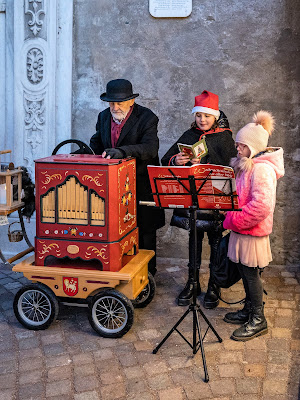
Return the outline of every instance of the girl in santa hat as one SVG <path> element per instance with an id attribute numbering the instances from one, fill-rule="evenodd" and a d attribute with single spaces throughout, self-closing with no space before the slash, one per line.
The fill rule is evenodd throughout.
<path id="1" fill-rule="evenodd" d="M 177 166 L 197 164 L 212 164 L 228 166 L 232 157 L 236 156 L 236 150 L 227 118 L 223 112 L 219 111 L 218 96 L 215 94 L 205 90 L 200 95 L 195 97 L 195 103 L 192 113 L 196 117 L 191 126 L 173 145 L 163 157 L 161 161 L 163 165 L 170 165 Z M 218 245 L 222 235 L 222 230 L 219 211 L 202 211 L 198 210 L 196 223 L 197 229 L 197 254 L 196 258 L 197 270 L 197 294 L 200 295 L 201 291 L 199 280 L 199 271 L 201 263 L 202 243 L 205 231 L 207 234 L 211 250 L 210 259 L 210 267 L 215 262 Z M 200 159 L 196 158 L 190 160 L 189 156 L 183 152 L 178 152 L 178 143 L 188 144 L 192 145 L 202 139 L 206 140 L 207 154 Z M 185 286 L 179 295 L 177 300 L 179 305 L 190 305 L 193 295 L 193 270 L 189 264 L 189 272 L 187 281 Z M 204 298 L 204 308 L 215 308 L 219 302 L 220 289 L 214 285 L 209 278 L 207 293 Z M 187 209 L 175 209 L 170 224 L 185 229 L 189 230 L 189 214 Z M 190 241 L 189 245 L 191 245 L 191 236 Z"/>
<path id="2" fill-rule="evenodd" d="M 274 210 L 276 201 L 276 190 L 277 180 L 284 175 L 283 148 L 267 147 L 269 137 L 274 129 L 274 120 L 271 114 L 265 111 L 259 111 L 253 118 L 253 122 L 246 125 L 238 132 L 236 137 L 237 157 L 232 160 L 231 164 L 235 170 L 237 190 L 239 198 L 239 205 L 242 210 L 235 212 L 231 211 L 227 212 L 223 225 L 225 229 L 231 229 L 228 251 L 228 256 L 233 262 L 237 263 L 242 279 L 246 295 L 246 301 L 243 309 L 236 312 L 226 313 L 224 320 L 231 324 L 244 324 L 234 331 L 231 338 L 240 341 L 246 341 L 263 334 L 267 333 L 267 322 L 264 315 L 263 302 L 263 287 L 260 275 L 260 269 L 266 267 L 272 259 L 269 236 L 272 231 Z"/>

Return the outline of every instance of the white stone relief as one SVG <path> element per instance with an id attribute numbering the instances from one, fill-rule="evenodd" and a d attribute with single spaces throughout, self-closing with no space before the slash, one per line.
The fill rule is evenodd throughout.
<path id="1" fill-rule="evenodd" d="M 24 104 L 25 116 L 24 120 L 25 124 L 25 139 L 32 149 L 32 153 L 36 151 L 37 147 L 42 143 L 44 126 L 45 124 L 45 92 L 41 95 L 29 95 L 24 92 Z"/>
<path id="2" fill-rule="evenodd" d="M 72 107 L 72 67 L 73 7 L 74 0 L 0 0 L 0 69 L 1 73 L 0 86 L 0 140 L 3 149 L 12 149 L 12 160 L 16 166 L 26 166 L 34 181 L 34 160 L 43 157 L 49 156 L 54 148 L 58 143 L 71 137 Z M 8 245 L 2 250 L 7 258 L 15 255 L 15 249 Z M 26 226 L 27 233 L 32 240 L 35 234 L 35 222 Z M 0 242 L 7 236 L 0 233 Z M 38 49 L 34 55 L 29 53 L 32 49 Z"/>
<path id="3" fill-rule="evenodd" d="M 71 137 L 72 52 L 72 36 L 73 0 L 8 0 L 13 3 L 14 19 L 14 111 L 14 137 L 13 144 L 16 163 L 26 166 L 34 178 L 34 159 L 48 156 L 59 142 Z"/>
<path id="4" fill-rule="evenodd" d="M 27 56 L 27 76 L 28 80 L 33 84 L 36 84 L 40 83 L 43 78 L 44 66 L 44 59 L 43 54 L 41 50 L 37 48 L 33 48 L 28 51 Z"/>
<path id="5" fill-rule="evenodd" d="M 44 0 L 25 0 L 25 14 L 29 14 L 31 17 L 31 19 L 28 23 L 29 26 L 35 37 L 38 33 L 39 33 L 42 28 L 44 20 L 40 18 L 43 15 L 45 15 Z"/>

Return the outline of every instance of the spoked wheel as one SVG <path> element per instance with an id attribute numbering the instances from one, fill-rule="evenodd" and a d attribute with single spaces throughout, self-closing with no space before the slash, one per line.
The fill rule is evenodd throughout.
<path id="1" fill-rule="evenodd" d="M 92 298 L 89 308 L 89 321 L 94 330 L 103 337 L 110 338 L 119 338 L 129 331 L 133 323 L 134 317 L 134 310 L 131 302 L 125 295 L 114 289 L 107 289 L 100 292 Z"/>
<path id="2" fill-rule="evenodd" d="M 20 289 L 15 296 L 13 306 L 16 317 L 23 326 L 31 330 L 43 330 L 49 327 L 50 325 L 57 317 L 59 309 L 58 301 L 52 291 L 45 286 L 39 283 L 27 285 Z"/>
<path id="3" fill-rule="evenodd" d="M 148 283 L 145 287 L 137 297 L 132 303 L 135 308 L 143 308 L 147 306 L 152 300 L 155 294 L 156 286 L 156 284 L 153 276 L 149 271 L 148 273 Z"/>

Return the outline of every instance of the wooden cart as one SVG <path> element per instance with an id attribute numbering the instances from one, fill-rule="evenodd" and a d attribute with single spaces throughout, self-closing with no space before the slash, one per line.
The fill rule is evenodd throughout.
<path id="1" fill-rule="evenodd" d="M 14 311 L 18 321 L 30 330 L 46 329 L 57 317 L 60 301 L 70 304 L 85 303 L 89 306 L 89 320 L 94 330 L 104 337 L 114 338 L 123 336 L 132 327 L 134 314 L 133 305 L 144 308 L 152 299 L 155 292 L 155 281 L 151 274 L 148 274 L 148 262 L 155 255 L 153 250 L 139 250 L 137 219 L 136 194 L 136 168 L 135 159 L 104 159 L 93 154 L 55 154 L 63 144 L 75 142 L 71 139 L 58 145 L 51 156 L 35 161 L 36 193 L 36 222 L 35 255 L 14 266 L 12 271 L 21 272 L 33 283 L 20 288 L 14 299 Z M 80 146 L 82 142 L 74 141 Z"/>
<path id="2" fill-rule="evenodd" d="M 48 328 L 58 315 L 60 303 L 75 304 L 87 304 L 89 321 L 94 330 L 103 337 L 116 338 L 123 336 L 132 326 L 134 319 L 134 310 L 133 306 L 139 308 L 144 307 L 152 301 L 155 293 L 155 280 L 148 271 L 148 262 L 154 255 L 154 251 L 141 249 L 137 255 L 127 257 L 127 262 L 122 269 L 117 272 L 109 271 L 98 271 L 94 269 L 76 268 L 65 266 L 37 266 L 34 262 L 34 254 L 13 267 L 13 271 L 23 273 L 32 283 L 24 286 L 17 293 L 14 300 L 14 311 L 17 318 L 22 325 L 29 329 L 36 330 L 42 330 Z"/>

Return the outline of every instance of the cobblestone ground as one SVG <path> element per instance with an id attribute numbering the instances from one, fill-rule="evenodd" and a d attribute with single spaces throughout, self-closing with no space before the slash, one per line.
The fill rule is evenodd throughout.
<path id="1" fill-rule="evenodd" d="M 230 335 L 235 327 L 222 321 L 228 307 L 223 303 L 215 310 L 202 309 L 223 340 L 220 344 L 210 329 L 205 338 L 205 353 L 210 381 L 205 384 L 201 351 L 193 357 L 192 350 L 175 331 L 155 355 L 151 351 L 162 339 L 184 312 L 187 307 L 178 307 L 174 300 L 185 282 L 186 268 L 177 262 L 161 259 L 156 277 L 157 291 L 154 300 L 145 309 L 135 309 L 135 321 L 130 331 L 120 339 L 105 339 L 98 336 L 89 325 L 86 308 L 62 306 L 57 319 L 46 331 L 30 331 L 22 327 L 15 318 L 12 306 L 14 295 L 26 280 L 20 273 L 13 273 L 9 266 L 0 265 L 0 400 L 25 399 L 126 400 L 196 400 L 200 399 L 239 400 L 285 400 L 298 399 L 300 338 L 299 333 L 299 271 L 295 267 L 275 266 L 267 268 L 263 275 L 267 292 L 265 309 L 269 327 L 268 334 L 245 343 L 230 341 Z M 223 291 L 224 298 L 229 301 L 237 300 L 243 297 L 243 286 L 239 283 L 232 288 Z M 192 313 L 180 324 L 180 331 L 192 341 Z M 208 269 L 205 265 L 201 271 L 201 287 L 205 291 L 208 278 Z M 204 320 L 200 317 L 202 332 L 207 328 Z M 229 306 L 233 311 L 238 306 Z M 199 298 L 202 303 L 203 295 Z"/>

